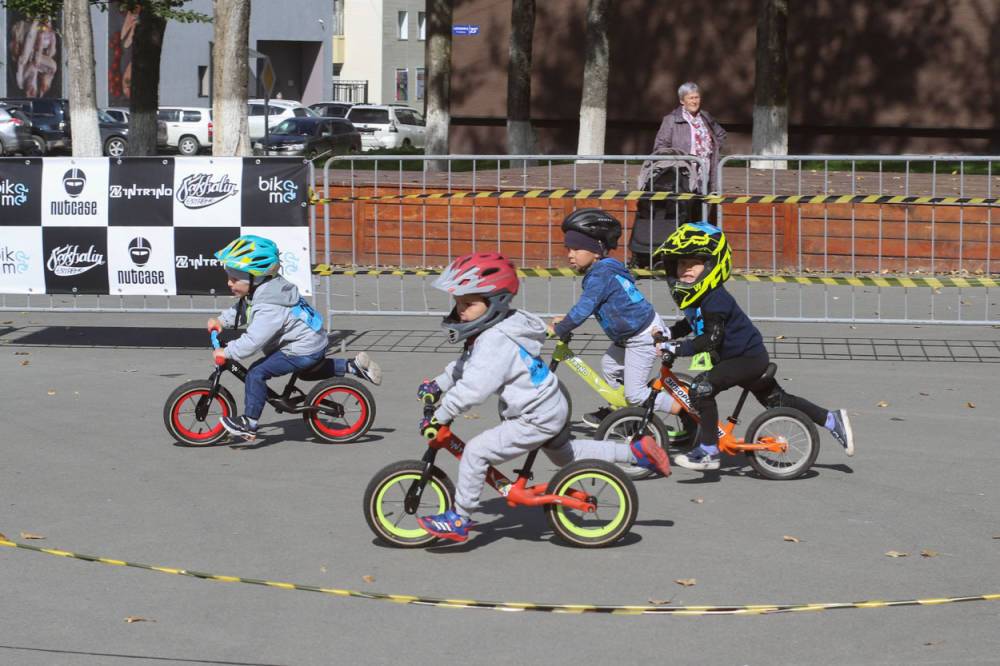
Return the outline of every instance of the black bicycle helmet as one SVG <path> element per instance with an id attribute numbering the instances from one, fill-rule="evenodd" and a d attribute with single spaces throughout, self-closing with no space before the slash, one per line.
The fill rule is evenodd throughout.
<path id="1" fill-rule="evenodd" d="M 564 219 L 561 226 L 563 233 L 573 230 L 583 234 L 600 242 L 606 251 L 617 247 L 622 231 L 621 223 L 613 216 L 601 208 L 582 208 L 574 211 Z"/>

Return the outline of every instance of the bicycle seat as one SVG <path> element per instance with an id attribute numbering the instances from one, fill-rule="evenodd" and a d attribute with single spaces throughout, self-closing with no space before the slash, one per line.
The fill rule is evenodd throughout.
<path id="1" fill-rule="evenodd" d="M 773 378 L 776 372 L 777 366 L 773 363 L 769 363 L 764 373 L 762 374 L 761 379 L 767 380 Z"/>
<path id="2" fill-rule="evenodd" d="M 562 430 L 555 436 L 544 443 L 541 448 L 558 449 L 567 443 L 572 436 L 569 420 Z"/>

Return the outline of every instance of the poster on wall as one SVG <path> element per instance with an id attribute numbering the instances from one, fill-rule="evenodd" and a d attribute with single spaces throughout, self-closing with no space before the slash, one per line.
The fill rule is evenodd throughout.
<path id="1" fill-rule="evenodd" d="M 107 5 L 108 19 L 108 106 L 129 107 L 132 70 L 133 41 L 140 9 L 127 11 L 118 0 L 113 0 Z"/>
<path id="2" fill-rule="evenodd" d="M 5 60 L 7 72 L 7 97 L 57 98 L 62 96 L 61 47 L 58 21 L 54 19 L 34 19 L 28 18 L 16 11 L 8 9 L 6 13 L 6 46 Z"/>

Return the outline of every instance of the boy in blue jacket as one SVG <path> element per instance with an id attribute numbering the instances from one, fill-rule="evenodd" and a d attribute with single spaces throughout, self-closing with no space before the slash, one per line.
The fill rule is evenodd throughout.
<path id="1" fill-rule="evenodd" d="M 677 356 L 690 356 L 704 352 L 710 353 L 713 363 L 712 369 L 695 377 L 688 393 L 704 424 L 715 424 L 718 420 L 717 394 L 734 386 L 747 387 L 762 405 L 769 408 L 782 406 L 798 409 L 818 425 L 827 429 L 851 457 L 854 452 L 854 438 L 846 409 L 830 411 L 800 397 L 786 393 L 774 378 L 762 379 L 769 362 L 769 356 L 759 331 L 722 284 L 731 274 L 731 250 L 722 230 L 705 222 L 683 224 L 653 253 L 653 261 L 663 266 L 674 300 L 685 316 L 668 329 L 669 337 L 674 341 L 693 333 L 695 337 L 668 344 Z M 675 457 L 675 464 L 694 470 L 714 470 L 720 467 L 717 428 L 703 426 L 699 431 L 699 445 L 689 453 Z"/>
<path id="2" fill-rule="evenodd" d="M 566 217 L 562 224 L 570 264 L 576 272 L 583 274 L 582 296 L 566 316 L 553 318 L 550 332 L 561 339 L 593 315 L 612 342 L 602 358 L 602 374 L 611 386 L 623 385 L 626 401 L 634 406 L 646 400 L 651 390 L 647 384 L 652 369 L 658 358 L 658 350 L 652 336 L 652 331 L 665 329 L 662 320 L 636 286 L 632 275 L 622 262 L 607 256 L 608 252 L 616 247 L 622 228 L 617 219 L 600 208 L 577 209 Z M 677 414 L 680 408 L 666 392 L 656 396 L 655 410 Z M 612 410 L 606 406 L 583 416 L 584 423 L 596 428 Z"/>

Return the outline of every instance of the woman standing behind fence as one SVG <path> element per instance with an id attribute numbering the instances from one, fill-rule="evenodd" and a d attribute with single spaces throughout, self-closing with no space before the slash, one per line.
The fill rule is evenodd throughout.
<path id="1" fill-rule="evenodd" d="M 721 148 L 726 138 L 726 132 L 707 111 L 701 110 L 701 93 L 699 87 L 694 82 L 686 82 L 679 87 L 678 92 L 680 106 L 664 117 L 655 139 L 653 150 L 654 154 L 662 153 L 667 149 L 673 148 L 688 154 L 708 159 L 710 164 L 708 178 L 711 191 L 716 191 L 718 183 L 718 169 Z"/>

